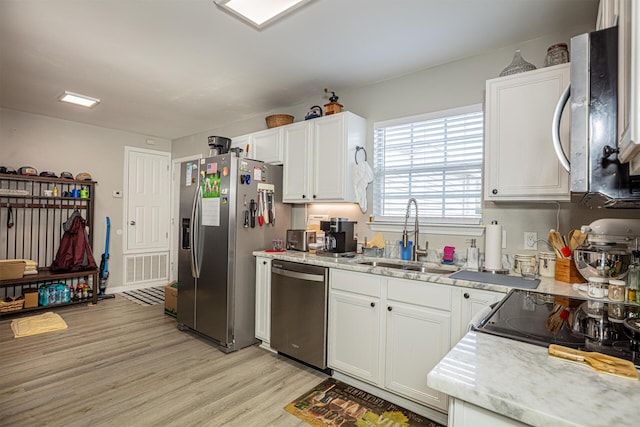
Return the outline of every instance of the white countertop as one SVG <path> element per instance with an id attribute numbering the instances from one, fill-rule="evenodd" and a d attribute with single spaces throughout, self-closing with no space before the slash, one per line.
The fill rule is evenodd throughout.
<path id="1" fill-rule="evenodd" d="M 512 288 L 505 286 L 450 278 L 448 274 L 441 274 L 425 273 L 358 264 L 365 260 L 385 261 L 385 258 L 364 257 L 359 255 L 354 258 L 321 256 L 305 252 L 294 251 L 278 252 L 256 251 L 252 255 L 294 262 L 298 262 L 327 267 L 360 272 L 441 284 L 480 289 L 504 293 L 508 293 Z M 585 298 L 569 284 L 557 281 L 552 278 L 541 277 L 539 286 L 533 291 L 538 292 Z M 452 273 L 455 271 L 452 266 L 428 263 L 422 263 L 440 269 L 452 269 Z"/>
<path id="2" fill-rule="evenodd" d="M 591 369 L 566 360 L 548 356 L 547 348 L 478 332 L 469 332 L 439 363 L 428 375 L 428 385 L 453 397 L 533 426 L 568 426 L 619 427 L 637 425 L 640 400 L 640 381 L 599 373 Z"/>

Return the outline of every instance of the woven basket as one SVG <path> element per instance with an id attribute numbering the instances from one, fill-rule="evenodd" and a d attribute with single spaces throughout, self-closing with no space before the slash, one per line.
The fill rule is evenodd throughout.
<path id="1" fill-rule="evenodd" d="M 20 310 L 23 308 L 25 300 L 21 297 L 7 297 L 7 299 L 14 299 L 10 301 L 0 300 L 0 313 L 12 312 L 15 311 Z"/>
<path id="2" fill-rule="evenodd" d="M 271 115 L 266 117 L 266 121 L 268 128 L 272 128 L 280 126 L 287 125 L 293 123 L 294 116 L 283 114 L 277 114 L 275 115 Z"/>

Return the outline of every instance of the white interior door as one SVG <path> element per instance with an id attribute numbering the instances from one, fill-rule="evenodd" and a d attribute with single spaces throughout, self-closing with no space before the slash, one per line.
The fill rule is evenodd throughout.
<path id="1" fill-rule="evenodd" d="M 127 167 L 126 219 L 127 241 L 126 252 L 134 252 L 168 250 L 169 246 L 170 219 L 170 198 L 171 190 L 170 167 L 170 153 L 126 147 L 125 152 Z"/>

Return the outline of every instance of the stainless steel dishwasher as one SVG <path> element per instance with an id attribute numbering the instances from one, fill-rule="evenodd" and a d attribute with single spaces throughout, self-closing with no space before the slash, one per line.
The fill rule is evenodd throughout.
<path id="1" fill-rule="evenodd" d="M 327 369 L 327 323 L 328 279 L 327 268 L 285 261 L 273 260 L 271 271 L 271 331 L 270 346 L 279 352 L 321 369 Z"/>

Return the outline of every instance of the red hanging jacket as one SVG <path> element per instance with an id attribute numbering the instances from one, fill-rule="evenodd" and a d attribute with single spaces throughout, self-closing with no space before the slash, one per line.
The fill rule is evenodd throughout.
<path id="1" fill-rule="evenodd" d="M 51 270 L 59 272 L 78 271 L 88 270 L 98 268 L 92 254 L 85 231 L 86 220 L 76 210 L 64 224 L 65 233 L 62 237 L 56 256 L 51 266 Z"/>

